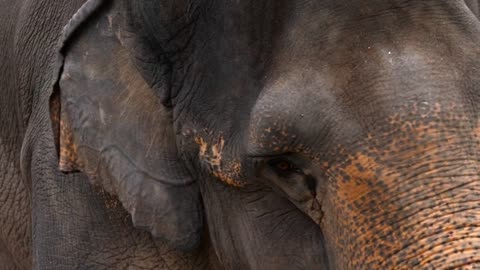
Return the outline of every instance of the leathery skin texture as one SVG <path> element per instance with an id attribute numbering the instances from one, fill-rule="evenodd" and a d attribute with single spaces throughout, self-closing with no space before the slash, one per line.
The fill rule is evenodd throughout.
<path id="1" fill-rule="evenodd" d="M 0 220 L 0 227 L 4 229 L 1 231 L 0 250 L 0 269 L 27 269 L 31 268 L 31 256 L 29 248 L 31 245 L 31 222 L 29 213 L 30 211 L 30 202 L 27 189 L 24 184 L 20 181 L 20 173 L 17 166 L 10 156 L 12 151 L 3 145 L 4 141 L 0 137 L 0 210 L 2 214 Z"/>

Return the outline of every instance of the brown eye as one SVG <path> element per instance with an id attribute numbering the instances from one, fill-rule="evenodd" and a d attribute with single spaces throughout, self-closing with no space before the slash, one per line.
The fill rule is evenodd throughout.
<path id="1" fill-rule="evenodd" d="M 271 160 L 270 161 L 269 159 L 268 164 L 275 172 L 281 176 L 288 176 L 288 174 L 295 173 L 299 173 L 302 171 L 301 170 L 288 160 L 284 158 L 276 158 Z"/>
<path id="2" fill-rule="evenodd" d="M 292 169 L 292 164 L 286 161 L 281 161 L 277 163 L 276 162 L 275 167 L 280 170 L 285 171 Z"/>

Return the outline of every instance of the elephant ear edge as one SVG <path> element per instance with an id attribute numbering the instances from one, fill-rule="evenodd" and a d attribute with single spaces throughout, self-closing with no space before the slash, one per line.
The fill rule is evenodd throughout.
<path id="1" fill-rule="evenodd" d="M 172 120 L 171 110 L 163 106 L 129 59 L 128 51 L 121 45 L 112 27 L 112 19 L 118 12 L 119 7 L 115 4 L 106 5 L 107 1 L 89 0 L 74 16 L 65 29 L 60 42 L 59 60 L 60 64 L 56 86 L 50 101 L 50 113 L 58 151 L 59 169 L 65 173 L 79 171 L 86 174 L 93 183 L 98 184 L 110 193 L 117 196 L 126 210 L 130 213 L 134 226 L 150 231 L 154 237 L 162 239 L 177 249 L 192 250 L 200 244 L 203 227 L 203 214 L 200 195 L 196 181 L 192 178 L 178 154 Z"/>

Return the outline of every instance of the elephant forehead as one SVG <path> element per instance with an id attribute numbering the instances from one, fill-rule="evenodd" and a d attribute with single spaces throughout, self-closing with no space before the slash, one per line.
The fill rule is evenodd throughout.
<path id="1" fill-rule="evenodd" d="M 336 78 L 326 70 L 316 70 L 312 68 L 300 68 L 294 71 L 284 74 L 277 79 L 273 79 L 266 84 L 260 96 L 257 100 L 252 110 L 248 129 L 249 139 L 248 152 L 253 155 L 265 153 L 278 153 L 299 151 L 312 140 L 317 141 L 326 138 L 326 134 L 332 131 L 342 129 L 346 133 L 352 134 L 359 127 L 343 110 L 342 102 L 333 91 Z"/>
<path id="2" fill-rule="evenodd" d="M 403 122 L 407 116 L 413 121 L 416 116 L 408 116 L 414 106 L 418 107 L 417 113 L 422 114 L 436 103 L 441 103 L 448 99 L 461 105 L 465 103 L 465 96 L 474 91 L 478 82 L 472 75 L 468 75 L 465 68 L 447 62 L 455 62 L 451 55 L 443 58 L 438 55 L 431 56 L 431 52 L 412 43 L 407 42 L 401 49 L 393 50 L 381 46 L 360 48 L 359 53 L 352 55 L 337 51 L 323 58 L 324 65 L 309 66 L 285 65 L 292 70 L 280 70 L 272 71 L 272 76 L 267 79 L 264 89 L 252 109 L 249 126 L 250 153 L 263 152 L 279 153 L 299 150 L 307 145 L 316 151 L 323 144 L 350 144 L 370 133 L 376 136 L 380 127 L 388 131 L 394 123 L 387 123 L 386 119 L 402 118 Z M 449 108 L 447 104 L 436 104 L 448 115 Z M 356 59 L 339 63 L 339 58 L 348 58 Z M 474 73 L 478 65 L 474 63 L 470 67 Z M 296 143 L 304 144 L 300 147 L 291 145 Z M 440 121 L 445 116 L 436 116 Z M 435 116 L 430 113 L 426 118 Z M 462 113 L 456 113 L 459 118 Z"/>

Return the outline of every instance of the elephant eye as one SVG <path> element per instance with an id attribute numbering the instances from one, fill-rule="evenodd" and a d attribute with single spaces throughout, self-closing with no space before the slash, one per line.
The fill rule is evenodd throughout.
<path id="1" fill-rule="evenodd" d="M 301 174 L 302 170 L 289 160 L 285 158 L 273 158 L 275 159 L 268 160 L 267 163 L 279 176 L 287 176 L 293 173 L 297 173 Z"/>

